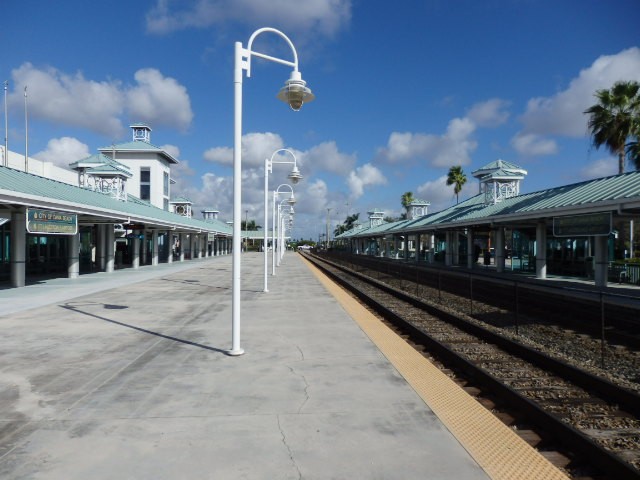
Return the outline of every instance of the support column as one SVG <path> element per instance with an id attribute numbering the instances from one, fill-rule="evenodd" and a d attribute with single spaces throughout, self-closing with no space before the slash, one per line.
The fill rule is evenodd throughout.
<path id="1" fill-rule="evenodd" d="M 106 255 L 107 229 L 106 231 L 107 225 L 103 224 L 99 224 L 97 227 L 97 241 L 96 250 L 97 262 L 98 270 L 102 272 L 106 271 Z"/>
<path id="2" fill-rule="evenodd" d="M 428 263 L 432 265 L 435 261 L 435 234 L 431 233 L 429 234 L 428 235 Z"/>
<path id="3" fill-rule="evenodd" d="M 115 229 L 113 224 L 106 224 L 105 227 L 105 271 L 109 273 L 114 272 L 115 266 Z"/>
<path id="4" fill-rule="evenodd" d="M 505 233 L 504 228 L 500 227 L 495 232 L 495 252 L 496 272 L 504 272 L 505 266 Z"/>
<path id="5" fill-rule="evenodd" d="M 142 246 L 141 261 L 141 265 L 146 265 L 147 263 L 148 248 L 147 233 L 146 231 L 143 231 Z"/>
<path id="6" fill-rule="evenodd" d="M 608 265 L 609 261 L 608 248 L 608 236 L 598 236 L 594 237 L 595 249 L 595 255 L 594 276 L 595 286 L 602 287 L 606 287 L 608 283 Z"/>
<path id="7" fill-rule="evenodd" d="M 26 272 L 26 215 L 24 211 L 11 213 L 10 248 L 10 275 L 12 287 L 21 287 L 25 286 Z"/>
<path id="8" fill-rule="evenodd" d="M 473 233 L 474 233 L 472 228 L 468 228 L 467 233 L 467 268 L 472 269 L 474 268 L 475 261 L 474 242 L 474 237 Z"/>
<path id="9" fill-rule="evenodd" d="M 67 251 L 68 263 L 67 265 L 68 269 L 68 278 L 74 279 L 79 277 L 80 261 L 79 262 L 80 239 L 80 233 L 76 233 L 75 235 L 70 235 L 68 241 L 68 253 Z"/>
<path id="10" fill-rule="evenodd" d="M 169 229 L 166 233 L 166 237 L 167 263 L 170 263 L 169 264 L 173 263 L 173 231 Z"/>
<path id="11" fill-rule="evenodd" d="M 134 232 L 133 244 L 132 249 L 133 253 L 132 258 L 132 267 L 135 269 L 139 268 L 140 264 L 140 240 L 138 232 Z"/>
<path id="12" fill-rule="evenodd" d="M 445 266 L 452 266 L 453 262 L 453 247 L 452 243 L 453 232 L 449 231 L 445 231 Z"/>
<path id="13" fill-rule="evenodd" d="M 460 244 L 460 234 L 457 230 L 451 233 L 452 247 L 452 265 L 460 265 L 460 257 L 459 253 L 460 249 L 459 250 Z"/>
<path id="14" fill-rule="evenodd" d="M 179 234 L 180 247 L 179 260 L 180 262 L 184 262 L 185 258 L 185 250 L 186 234 L 182 233 Z"/>
<path id="15" fill-rule="evenodd" d="M 158 230 L 153 230 L 152 233 L 152 266 L 157 266 L 159 263 L 159 249 L 158 234 Z"/>
<path id="16" fill-rule="evenodd" d="M 546 242 L 546 222 L 543 220 L 537 223 L 536 228 L 536 278 L 541 279 L 547 279 L 547 268 L 546 253 L 547 249 Z"/>

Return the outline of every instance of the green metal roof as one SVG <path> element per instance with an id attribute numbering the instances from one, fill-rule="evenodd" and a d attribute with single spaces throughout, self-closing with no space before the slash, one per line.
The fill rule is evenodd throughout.
<path id="1" fill-rule="evenodd" d="M 68 166 L 73 170 L 77 170 L 85 167 L 89 173 L 102 172 L 117 172 L 129 178 L 133 176 L 129 167 L 103 154 L 95 154 L 72 163 Z"/>
<path id="2" fill-rule="evenodd" d="M 83 215 L 86 222 L 98 219 L 120 223 L 144 224 L 149 227 L 191 231 L 216 233 L 226 235 L 232 235 L 232 227 L 215 219 L 206 221 L 186 217 L 160 209 L 129 194 L 127 201 L 120 201 L 106 194 L 82 188 L 6 167 L 0 167 L 0 205 L 17 205 L 58 210 Z"/>
<path id="3" fill-rule="evenodd" d="M 632 215 L 640 215 L 640 170 L 623 174 L 590 180 L 578 183 L 539 191 L 508 198 L 496 204 L 485 204 L 485 194 L 477 195 L 444 210 L 426 215 L 417 219 L 388 223 L 377 227 L 361 229 L 357 231 L 350 230 L 337 237 L 342 238 L 369 236 L 378 236 L 386 232 L 398 233 L 405 232 L 430 231 L 441 229 L 525 221 L 535 221 L 541 218 L 549 218 L 556 216 L 612 211 Z"/>
<path id="4" fill-rule="evenodd" d="M 526 170 L 519 166 L 510 162 L 500 159 L 489 163 L 472 172 L 473 177 L 480 177 L 488 173 L 493 172 L 497 170 L 504 170 L 512 172 L 510 173 L 527 174 Z"/>
<path id="5" fill-rule="evenodd" d="M 191 200 L 187 198 L 182 196 L 178 196 L 171 200 L 169 203 L 185 203 L 192 204 Z"/>
<path id="6" fill-rule="evenodd" d="M 115 149 L 116 152 L 151 152 L 156 153 L 166 158 L 171 163 L 177 164 L 180 162 L 163 149 L 148 142 L 140 140 L 135 140 L 107 147 L 104 147 L 97 149 L 101 152 L 113 152 Z"/>

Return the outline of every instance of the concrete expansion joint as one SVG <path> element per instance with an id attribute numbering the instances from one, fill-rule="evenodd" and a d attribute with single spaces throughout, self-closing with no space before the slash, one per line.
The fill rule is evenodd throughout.
<path id="1" fill-rule="evenodd" d="M 283 445 L 286 447 L 289 457 L 298 474 L 298 478 L 301 480 L 303 478 L 300 470 L 293 456 L 293 452 L 292 452 L 290 447 L 287 442 L 285 434 L 280 423 L 280 416 L 276 415 L 278 426 L 281 436 Z"/>

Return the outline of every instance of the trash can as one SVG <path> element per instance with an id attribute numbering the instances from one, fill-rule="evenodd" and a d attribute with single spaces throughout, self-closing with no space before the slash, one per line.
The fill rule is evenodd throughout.
<path id="1" fill-rule="evenodd" d="M 484 253 L 484 265 L 488 266 L 489 265 L 491 264 L 491 254 L 489 250 L 486 250 Z"/>

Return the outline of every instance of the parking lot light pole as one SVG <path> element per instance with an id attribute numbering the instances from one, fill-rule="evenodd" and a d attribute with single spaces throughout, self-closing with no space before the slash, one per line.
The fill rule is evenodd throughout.
<path id="1" fill-rule="evenodd" d="M 233 228 L 232 251 L 232 348 L 226 352 L 233 356 L 241 355 L 245 352 L 240 346 L 240 336 L 241 238 L 241 169 L 242 103 L 242 91 L 243 73 L 245 70 L 248 79 L 251 75 L 251 57 L 256 57 L 293 67 L 290 77 L 277 94 L 277 98 L 285 102 L 295 111 L 299 110 L 303 104 L 312 101 L 315 97 L 306 85 L 298 69 L 298 59 L 296 50 L 293 44 L 287 36 L 278 30 L 268 27 L 257 30 L 252 34 L 245 49 L 240 41 L 235 43 L 234 58 L 234 135 L 233 168 Z M 293 61 L 281 59 L 252 50 L 253 42 L 258 35 L 266 32 L 274 33 L 284 39 L 291 49 L 293 54 Z"/>

